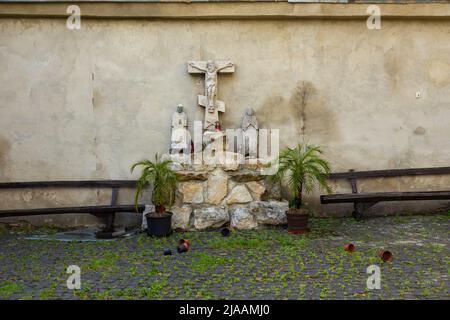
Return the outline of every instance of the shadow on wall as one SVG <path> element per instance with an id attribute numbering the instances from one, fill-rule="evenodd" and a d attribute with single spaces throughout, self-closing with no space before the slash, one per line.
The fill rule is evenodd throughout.
<path id="1" fill-rule="evenodd" d="M 280 147 L 282 148 L 302 142 L 304 138 L 308 140 L 313 138 L 314 142 L 324 145 L 329 145 L 331 141 L 335 141 L 339 139 L 339 130 L 334 110 L 330 106 L 329 100 L 309 81 L 299 81 L 293 90 L 289 98 L 286 98 L 281 95 L 270 95 L 257 109 L 257 116 L 262 128 L 280 129 L 280 137 L 284 137 L 280 142 Z"/>

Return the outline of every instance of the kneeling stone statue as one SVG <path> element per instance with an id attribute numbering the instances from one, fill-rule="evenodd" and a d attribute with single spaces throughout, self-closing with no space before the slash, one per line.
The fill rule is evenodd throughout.
<path id="1" fill-rule="evenodd" d="M 244 154 L 247 157 L 251 159 L 257 158 L 258 138 L 258 123 L 256 117 L 255 112 L 253 108 L 247 108 L 245 112 L 244 116 L 242 120 L 242 126 L 243 142 L 245 147 Z"/>

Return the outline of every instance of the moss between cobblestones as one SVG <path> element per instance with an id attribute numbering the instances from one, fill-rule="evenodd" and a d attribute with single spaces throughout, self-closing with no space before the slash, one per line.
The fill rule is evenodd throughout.
<path id="1" fill-rule="evenodd" d="M 0 297 L 3 296 L 7 297 L 15 293 L 20 289 L 20 285 L 16 282 L 10 281 L 5 281 L 0 283 Z"/>
<path id="2" fill-rule="evenodd" d="M 356 223 L 351 219 L 311 219 L 312 232 L 307 235 L 292 235 L 281 229 L 273 229 L 233 232 L 230 237 L 223 238 L 219 232 L 178 232 L 167 238 L 151 238 L 142 233 L 134 237 L 93 243 L 80 242 L 32 241 L 23 238 L 30 230 L 8 231 L 0 235 L 0 299 L 384 299 L 424 299 L 439 298 L 448 299 L 449 283 L 449 214 L 437 216 L 417 216 L 368 219 L 362 223 Z M 81 290 L 69 290 L 66 286 L 66 269 L 71 263 L 81 267 Z M 382 281 L 380 290 L 370 290 L 366 289 L 367 267 L 374 263 L 381 268 Z M 177 254 L 175 249 L 179 238 L 190 238 L 191 246 L 189 253 Z M 383 248 L 393 251 L 394 261 L 390 263 L 383 263 L 378 256 L 378 251 Z M 352 241 L 358 250 L 352 254 L 343 251 L 343 245 Z M 172 247 L 173 256 L 163 256 L 163 250 Z"/>

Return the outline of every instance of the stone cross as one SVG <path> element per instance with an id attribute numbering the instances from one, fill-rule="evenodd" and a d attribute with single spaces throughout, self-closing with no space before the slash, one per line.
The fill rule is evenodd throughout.
<path id="1" fill-rule="evenodd" d="M 218 112 L 225 112 L 225 103 L 217 99 L 217 73 L 234 73 L 234 65 L 231 61 L 221 60 L 210 60 L 206 61 L 192 61 L 188 62 L 188 73 L 205 73 L 205 95 L 198 95 L 198 105 L 205 107 L 204 130 L 214 131 L 215 125 L 219 119 Z"/>

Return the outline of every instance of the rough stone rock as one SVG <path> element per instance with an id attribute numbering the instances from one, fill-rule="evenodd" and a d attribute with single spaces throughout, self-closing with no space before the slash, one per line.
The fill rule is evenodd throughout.
<path id="1" fill-rule="evenodd" d="M 176 154 L 162 154 L 161 159 L 162 161 L 169 160 L 171 161 L 170 168 L 176 171 L 186 170 L 185 168 L 187 167 L 190 162 L 190 155 Z"/>
<path id="2" fill-rule="evenodd" d="M 214 165 L 210 165 L 203 163 L 199 164 L 194 164 L 190 165 L 190 169 L 193 171 L 203 171 L 208 172 L 213 170 L 217 167 Z"/>
<path id="3" fill-rule="evenodd" d="M 231 191 L 238 183 L 230 179 L 228 181 L 228 192 L 232 192 Z"/>
<path id="4" fill-rule="evenodd" d="M 255 218 L 251 213 L 249 209 L 245 207 L 234 207 L 229 209 L 230 217 L 230 224 L 231 228 L 241 229 L 239 230 L 253 229 L 258 227 L 258 224 Z"/>
<path id="5" fill-rule="evenodd" d="M 204 154 L 204 162 L 209 165 L 223 168 L 223 170 L 228 171 L 235 171 L 239 169 L 240 164 L 244 162 L 244 158 L 241 154 L 227 151 L 218 151 L 213 156 L 209 154 Z"/>
<path id="6" fill-rule="evenodd" d="M 255 171 L 259 169 L 260 167 L 260 165 L 256 162 L 246 162 L 243 166 L 243 168 L 244 170 Z M 251 159 L 252 161 L 257 160 L 255 159 Z"/>
<path id="7" fill-rule="evenodd" d="M 242 169 L 242 170 L 231 172 L 229 174 L 231 178 L 235 181 L 239 182 L 243 182 L 256 181 L 264 179 L 265 176 L 260 174 L 260 172 L 251 170 Z"/>
<path id="8" fill-rule="evenodd" d="M 220 227 L 229 222 L 229 215 L 226 206 L 208 206 L 210 207 L 199 208 L 194 210 L 194 225 L 195 229 L 200 230 L 211 228 L 216 228 Z"/>
<path id="9" fill-rule="evenodd" d="M 279 201 L 282 200 L 282 197 L 280 184 L 276 182 L 272 183 L 266 180 L 264 181 L 265 191 L 261 196 L 261 200 L 267 201 L 271 200 L 275 200 Z"/>
<path id="10" fill-rule="evenodd" d="M 183 202 L 188 203 L 202 203 L 203 201 L 203 183 L 199 182 L 181 182 L 178 189 L 179 191 L 183 196 Z"/>
<path id="11" fill-rule="evenodd" d="M 232 152 L 224 152 L 221 158 L 225 158 L 225 160 L 222 160 L 222 165 L 224 170 L 227 171 L 235 171 L 239 169 L 240 164 L 244 162 L 244 158 L 241 154 Z M 230 162 L 229 159 L 233 159 Z"/>
<path id="12" fill-rule="evenodd" d="M 222 166 L 225 171 L 235 171 L 239 169 L 239 164 L 240 166 L 239 162 L 230 162 L 232 163 L 227 163 Z"/>
<path id="13" fill-rule="evenodd" d="M 172 162 L 170 165 L 170 168 L 175 171 L 179 171 L 183 170 L 183 165 L 180 163 L 176 162 Z"/>
<path id="14" fill-rule="evenodd" d="M 169 210 L 173 213 L 172 218 L 172 228 L 175 229 L 180 229 L 185 230 L 189 229 L 189 223 L 192 210 L 191 206 L 187 205 L 182 205 L 184 206 L 174 206 Z"/>
<path id="15" fill-rule="evenodd" d="M 247 203 L 252 201 L 253 199 L 247 188 L 243 185 L 237 185 L 237 186 L 233 188 L 226 200 L 227 205 L 228 204 L 243 203 Z"/>
<path id="16" fill-rule="evenodd" d="M 287 223 L 286 212 L 288 209 L 288 201 L 256 201 L 251 203 L 250 204 L 249 209 L 256 219 L 257 222 L 261 224 L 267 224 L 274 225 L 285 224 Z"/>
<path id="17" fill-rule="evenodd" d="M 208 176 L 208 172 L 206 171 L 179 171 L 178 174 L 179 181 L 199 180 L 202 181 L 207 180 Z"/>
<path id="18" fill-rule="evenodd" d="M 258 200 L 257 201 L 261 200 L 262 193 L 263 195 L 265 191 L 266 190 L 264 185 L 262 183 L 254 181 L 252 181 L 247 183 L 246 184 L 247 188 L 250 190 L 253 196 L 254 200 Z"/>
<path id="19" fill-rule="evenodd" d="M 219 168 L 210 174 L 208 179 L 207 186 L 207 202 L 213 204 L 218 204 L 224 199 L 228 192 L 227 187 L 228 189 L 228 178 L 226 174 Z"/>

